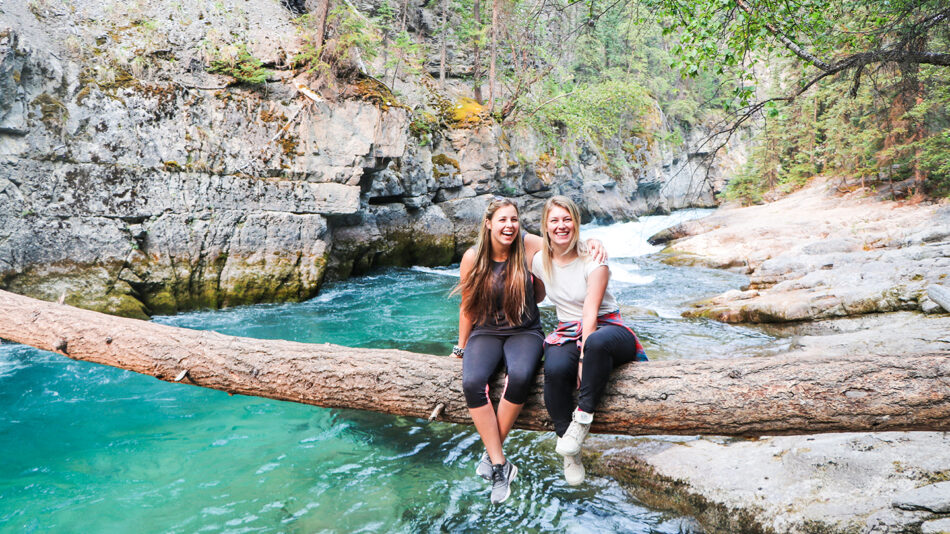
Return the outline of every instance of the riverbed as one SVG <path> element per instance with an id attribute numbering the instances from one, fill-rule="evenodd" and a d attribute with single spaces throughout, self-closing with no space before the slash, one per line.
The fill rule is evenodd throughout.
<path id="1" fill-rule="evenodd" d="M 510 500 L 500 507 L 488 504 L 488 487 L 473 471 L 483 449 L 474 428 L 349 410 L 329 410 L 172 384 L 117 369 L 73 361 L 56 354 L 5 343 L 0 350 L 0 455 L 0 532 L 228 532 L 539 531 L 675 533 L 690 529 L 691 519 L 638 504 L 613 478 L 592 477 L 579 489 L 564 484 L 552 434 L 514 430 L 505 448 L 521 470 Z M 457 334 L 457 300 L 447 295 L 459 276 L 457 267 L 388 269 L 325 286 L 317 297 L 305 303 L 261 305 L 154 318 L 159 323 L 244 336 L 363 347 L 396 348 L 422 353 L 448 354 Z M 652 359 L 709 358 L 775 352 L 788 342 L 750 327 L 679 317 L 690 302 L 742 286 L 747 280 L 743 275 L 698 267 L 672 267 L 661 262 L 646 239 L 658 230 L 709 211 L 689 210 L 605 227 L 584 227 L 584 235 L 601 238 L 611 254 L 612 288 Z M 541 306 L 546 331 L 555 323 L 553 307 Z"/>

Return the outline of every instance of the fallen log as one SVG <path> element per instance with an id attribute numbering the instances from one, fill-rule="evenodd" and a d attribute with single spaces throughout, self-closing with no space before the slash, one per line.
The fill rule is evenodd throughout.
<path id="1" fill-rule="evenodd" d="M 191 384 L 229 392 L 334 408 L 348 408 L 467 424 L 470 420 L 461 389 L 461 362 L 455 358 L 411 353 L 398 350 L 369 349 L 236 337 L 116 317 L 0 291 L 0 338 L 59 353 L 76 360 L 99 363 L 150 375 L 162 380 Z M 634 435 L 697 434 L 747 436 L 852 431 L 914 430 L 950 431 L 950 353 L 917 356 L 781 357 L 659 361 L 627 365 L 616 372 L 594 422 L 594 432 Z M 538 430 L 551 428 L 543 406 L 540 377 L 516 427 Z"/>

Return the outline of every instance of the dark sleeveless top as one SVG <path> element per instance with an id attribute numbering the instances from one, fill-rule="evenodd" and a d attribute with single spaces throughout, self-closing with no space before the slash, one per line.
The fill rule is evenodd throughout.
<path id="1" fill-rule="evenodd" d="M 540 316 L 535 297 L 533 282 L 533 277 L 527 267 L 525 281 L 525 309 L 520 319 L 520 323 L 512 326 L 505 318 L 503 303 L 505 292 L 506 275 L 505 268 L 508 262 L 498 262 L 492 261 L 493 277 L 492 281 L 495 298 L 484 323 L 473 325 L 472 335 L 480 334 L 497 335 L 510 335 L 529 332 L 534 333 L 543 338 L 540 322 Z"/>

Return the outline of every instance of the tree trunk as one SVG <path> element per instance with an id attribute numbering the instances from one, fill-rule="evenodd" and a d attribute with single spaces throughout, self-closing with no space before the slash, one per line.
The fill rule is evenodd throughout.
<path id="1" fill-rule="evenodd" d="M 330 0 L 320 0 L 317 7 L 315 17 L 316 36 L 315 37 L 315 49 L 319 51 L 322 47 L 324 43 L 329 10 L 330 6 Z"/>
<path id="2" fill-rule="evenodd" d="M 156 377 L 236 393 L 335 408 L 349 408 L 422 418 L 438 411 L 437 420 L 471 424 L 461 389 L 461 361 L 451 357 L 416 354 L 398 350 L 346 348 L 341 346 L 243 338 L 116 317 L 0 291 L 0 338 L 63 354 L 73 359 L 110 365 Z M 745 436 L 850 431 L 916 430 L 950 431 L 950 359 L 946 354 L 917 356 L 781 357 L 662 361 L 626 365 L 615 372 L 592 428 L 596 432 L 635 435 L 676 434 L 704 434 Z M 539 377 L 516 427 L 538 430 L 551 428 L 542 403 L 542 383 Z M 494 381 L 495 392 L 501 389 L 501 379 Z"/>
<path id="3" fill-rule="evenodd" d="M 445 89 L 447 49 L 447 42 L 446 35 L 448 30 L 447 25 L 448 15 L 447 17 L 448 5 L 448 0 L 441 0 L 441 18 L 440 41 L 440 68 L 439 72 L 440 88 Z"/>
<path id="4" fill-rule="evenodd" d="M 497 33 L 500 5 L 499 7 L 500 0 L 492 0 L 492 7 L 491 35 L 490 48 L 489 88 L 488 108 L 490 113 L 494 110 L 495 89 L 496 77 L 497 47 Z"/>
<path id="5" fill-rule="evenodd" d="M 473 9 L 477 36 L 474 45 L 473 61 L 474 65 L 473 72 L 473 93 L 475 99 L 480 105 L 483 101 L 481 89 L 480 50 L 479 42 L 481 35 L 481 23 L 480 0 L 474 0 L 474 5 Z"/>

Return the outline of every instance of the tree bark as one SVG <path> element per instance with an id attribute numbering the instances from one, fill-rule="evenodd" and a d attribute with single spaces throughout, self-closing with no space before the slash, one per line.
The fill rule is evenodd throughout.
<path id="1" fill-rule="evenodd" d="M 477 35 L 474 45 L 473 56 L 473 94 L 475 99 L 479 104 L 483 103 L 481 88 L 481 69 L 480 48 L 479 43 L 481 36 L 481 19 L 480 0 L 474 0 L 473 12 L 474 16 Z"/>
<path id="2" fill-rule="evenodd" d="M 448 0 L 441 0 L 441 15 L 440 38 L 440 67 L 439 74 L 440 88 L 445 90 L 446 70 L 447 48 L 447 43 L 446 34 L 448 30 L 447 25 L 447 10 Z"/>
<path id="3" fill-rule="evenodd" d="M 334 408 L 349 408 L 422 418 L 437 412 L 439 421 L 471 424 L 461 389 L 461 361 L 451 357 L 416 354 L 398 350 L 346 348 L 341 346 L 243 338 L 116 317 L 0 291 L 0 338 L 63 354 L 73 359 L 109 365 L 157 377 L 239 394 L 258 396 Z M 626 365 L 615 372 L 592 428 L 595 432 L 633 435 L 700 434 L 747 436 L 849 431 L 917 430 L 950 431 L 950 356 L 936 354 L 919 356 L 781 357 L 662 361 Z M 516 427 L 538 430 L 551 428 L 542 403 L 542 383 L 539 377 Z M 500 391 L 501 380 L 495 380 L 493 391 Z"/>
<path id="4" fill-rule="evenodd" d="M 489 112 L 494 112 L 496 73 L 497 51 L 497 31 L 499 20 L 499 4 L 501 0 L 492 0 L 492 12 L 491 29 L 490 52 L 489 83 L 489 93 L 488 106 Z"/>
<path id="5" fill-rule="evenodd" d="M 316 33 L 314 43 L 316 51 L 320 51 L 325 41 L 326 28 L 331 0 L 320 0 L 317 7 L 315 23 Z"/>

